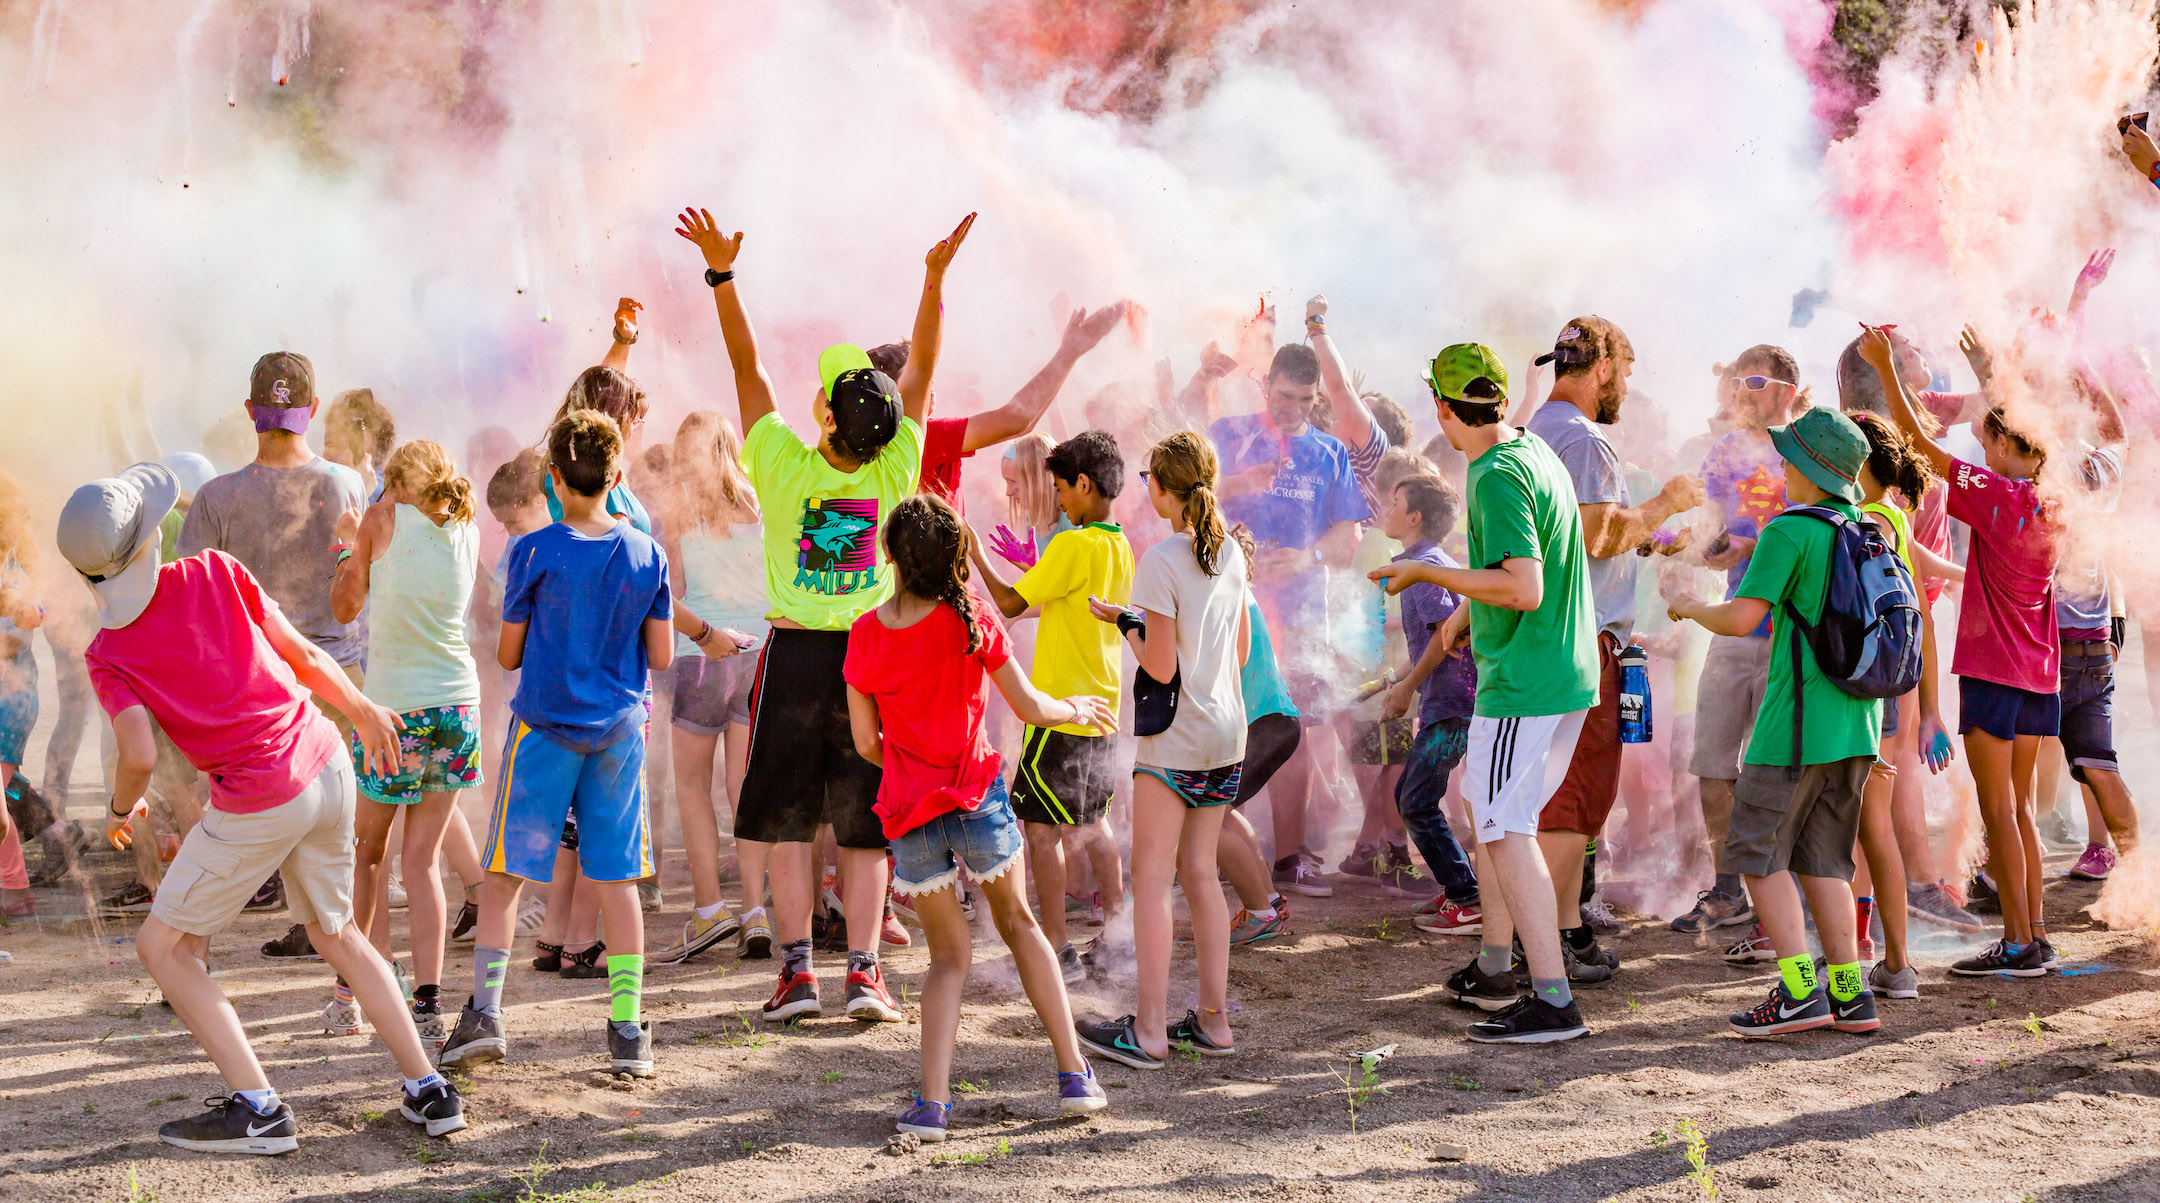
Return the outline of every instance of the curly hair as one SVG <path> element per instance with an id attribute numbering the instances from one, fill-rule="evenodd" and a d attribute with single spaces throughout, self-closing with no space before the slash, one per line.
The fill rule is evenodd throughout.
<path id="1" fill-rule="evenodd" d="M 608 490 L 621 463 L 624 449 L 622 436 L 614 420 L 598 410 L 585 409 L 572 411 L 557 419 L 547 433 L 548 461 L 559 473 L 565 486 L 583 496 L 599 496 Z"/>
<path id="2" fill-rule="evenodd" d="M 910 496 L 895 506 L 886 522 L 883 540 L 900 592 L 953 607 L 968 631 L 967 654 L 978 652 L 982 639 L 974 602 L 967 585 L 970 573 L 968 562 L 969 532 L 955 509 L 940 499 L 924 493 Z"/>
<path id="3" fill-rule="evenodd" d="M 404 443 L 391 453 L 381 472 L 386 487 L 400 490 L 415 498 L 420 508 L 444 514 L 453 522 L 470 523 L 478 517 L 472 481 L 458 473 L 448 451 L 436 442 L 422 439 Z"/>
<path id="4" fill-rule="evenodd" d="M 1925 460 L 1914 451 L 1902 431 L 1887 418 L 1870 411 L 1863 410 L 1848 415 L 1867 437 L 1871 449 L 1864 465 L 1878 483 L 1898 489 L 1908 511 L 1915 510 L 1924 494 L 1937 478 Z"/>

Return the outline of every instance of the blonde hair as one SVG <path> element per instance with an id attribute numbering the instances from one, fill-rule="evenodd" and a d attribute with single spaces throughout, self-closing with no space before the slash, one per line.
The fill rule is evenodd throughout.
<path id="1" fill-rule="evenodd" d="M 1180 501 L 1190 531 L 1195 557 L 1204 574 L 1211 576 L 1219 575 L 1221 547 L 1230 536 L 1214 491 L 1219 475 L 1219 457 L 1211 442 L 1201 434 L 1189 430 L 1176 432 L 1157 443 L 1149 453 L 1150 472 L 1155 483 Z"/>
<path id="2" fill-rule="evenodd" d="M 1009 515 L 1014 527 L 1047 527 L 1055 524 L 1058 512 L 1054 479 L 1047 466 L 1047 458 L 1055 446 L 1047 436 L 1039 432 L 1033 432 L 1012 442 L 1008 454 L 1015 464 L 1019 491 L 1019 505 L 1023 511 Z"/>
<path id="3" fill-rule="evenodd" d="M 450 522 L 469 523 L 476 519 L 477 509 L 472 481 L 458 473 L 449 453 L 438 443 L 425 439 L 406 442 L 392 451 L 381 472 L 386 490 L 396 490 L 414 498 L 419 508 L 445 515 Z"/>
<path id="4" fill-rule="evenodd" d="M 757 512 L 756 497 L 741 462 L 742 441 L 734 426 L 716 411 L 698 409 L 685 417 L 674 434 L 671 462 L 672 471 L 693 516 L 703 525 L 731 525 L 742 512 Z"/>

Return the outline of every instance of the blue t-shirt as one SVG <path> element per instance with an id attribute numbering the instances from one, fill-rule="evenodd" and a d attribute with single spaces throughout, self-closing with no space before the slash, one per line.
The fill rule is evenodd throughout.
<path id="1" fill-rule="evenodd" d="M 1707 454 L 1701 475 L 1708 502 L 1724 516 L 1726 533 L 1735 538 L 1758 539 L 1762 528 L 1786 509 L 1783 460 L 1767 436 L 1753 431 L 1734 431 L 1714 443 Z M 1744 559 L 1728 569 L 1727 600 L 1734 596 L 1748 569 L 1749 561 Z M 1759 628 L 1750 634 L 1761 638 L 1770 635 L 1770 620 L 1767 615 Z"/>
<path id="2" fill-rule="evenodd" d="M 606 512 L 626 519 L 640 532 L 650 536 L 653 532 L 653 526 L 648 513 L 625 480 L 619 482 L 608 491 L 605 503 Z M 560 523 L 563 517 L 563 509 L 555 494 L 551 477 L 543 471 L 541 477 L 543 495 L 551 520 Z"/>
<path id="3" fill-rule="evenodd" d="M 1474 712 L 1476 669 L 1469 654 L 1457 654 L 1447 658 L 1420 685 L 1419 724 L 1423 725 L 1447 719 L 1471 717 Z M 1400 596 L 1402 625 L 1412 664 L 1423 657 L 1439 626 L 1449 618 L 1462 601 L 1457 595 L 1435 584 L 1420 582 L 1408 586 Z M 1461 566 L 1431 541 L 1414 543 L 1395 558 L 1395 562 L 1414 560 L 1439 567 L 1456 568 Z"/>
<path id="4" fill-rule="evenodd" d="M 1282 677 L 1263 614 L 1256 600 L 1248 593 L 1247 614 L 1251 630 L 1250 644 L 1246 661 L 1242 669 L 1242 687 L 1248 725 L 1264 716 L 1280 714 L 1296 718 L 1300 713 L 1291 698 Z"/>
<path id="5" fill-rule="evenodd" d="M 1368 521 L 1372 516 L 1360 489 L 1346 448 L 1338 439 L 1309 427 L 1293 438 L 1283 438 L 1262 414 L 1221 418 L 1210 429 L 1225 478 L 1270 461 L 1287 459 L 1268 492 L 1228 498 L 1224 504 L 1231 521 L 1245 523 L 1262 547 L 1312 549 L 1338 521 Z M 1316 561 L 1311 568 L 1272 584 L 1278 612 L 1292 623 L 1317 629 L 1325 620 L 1326 572 Z"/>
<path id="6" fill-rule="evenodd" d="M 587 754 L 610 747 L 642 725 L 648 665 L 641 629 L 647 619 L 670 620 L 672 607 L 667 561 L 656 541 L 621 521 L 605 536 L 591 538 L 560 522 L 522 536 L 509 566 L 503 609 L 504 623 L 529 623 L 520 678 L 510 709 L 525 724 L 567 750 Z"/>

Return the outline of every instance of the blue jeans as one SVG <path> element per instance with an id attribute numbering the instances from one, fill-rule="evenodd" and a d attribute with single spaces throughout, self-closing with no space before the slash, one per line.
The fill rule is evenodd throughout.
<path id="1" fill-rule="evenodd" d="M 1478 903 L 1479 891 L 1475 872 L 1445 817 L 1442 802 L 1450 774 L 1466 755 L 1469 719 L 1453 718 L 1423 724 L 1417 732 L 1415 743 L 1395 792 L 1400 817 L 1435 879 L 1441 883 L 1450 902 L 1463 906 Z"/>

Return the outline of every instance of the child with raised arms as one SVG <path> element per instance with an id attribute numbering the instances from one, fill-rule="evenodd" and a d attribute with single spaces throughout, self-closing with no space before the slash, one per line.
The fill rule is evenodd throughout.
<path id="1" fill-rule="evenodd" d="M 1117 728 L 1116 703 L 1085 692 L 1060 701 L 1033 687 L 1021 674 L 1001 624 L 978 611 L 967 586 L 969 538 L 956 511 L 942 500 L 919 494 L 902 501 L 887 519 L 883 540 L 895 577 L 895 593 L 852 627 L 845 668 L 852 733 L 858 753 L 883 769 L 876 813 L 893 848 L 895 887 L 911 897 L 928 942 L 932 963 L 922 987 L 922 1088 L 898 1123 L 899 1131 L 933 1141 L 944 1139 L 951 1111 L 949 1082 L 963 991 L 971 962 L 970 928 L 954 889 L 962 863 L 987 901 L 1001 937 L 1012 951 L 1023 987 L 1050 1037 L 1058 1066 L 1061 1109 L 1068 1115 L 1098 1110 L 1108 1103 L 1076 1041 L 1059 960 L 1028 907 L 1021 831 L 984 724 L 990 681 L 1021 718 L 1039 730 L 1076 724 L 1108 734 Z"/>

